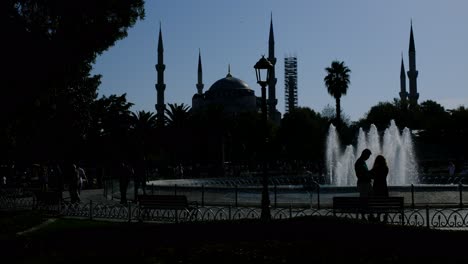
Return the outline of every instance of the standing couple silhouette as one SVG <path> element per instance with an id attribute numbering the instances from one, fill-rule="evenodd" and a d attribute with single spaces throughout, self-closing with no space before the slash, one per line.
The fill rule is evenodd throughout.
<path id="1" fill-rule="evenodd" d="M 378 197 L 388 197 L 389 195 L 386 179 L 389 171 L 385 158 L 381 155 L 378 155 L 375 160 L 373 167 L 370 171 L 368 168 L 366 162 L 372 154 L 369 149 L 364 149 L 361 155 L 355 163 L 355 171 L 357 178 L 357 188 L 359 192 L 361 197 L 377 196 Z"/>

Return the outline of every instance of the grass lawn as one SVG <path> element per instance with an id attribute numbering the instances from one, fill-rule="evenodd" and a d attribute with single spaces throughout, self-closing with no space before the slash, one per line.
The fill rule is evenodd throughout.
<path id="1" fill-rule="evenodd" d="M 36 211 L 26 210 L 28 211 L 13 211 L 15 212 L 7 211 L 0 211 L 0 239 L 8 239 L 13 236 L 18 232 L 22 231 L 37 225 L 41 223 L 45 220 L 42 214 Z"/>
<path id="2" fill-rule="evenodd" d="M 300 263 L 308 262 L 321 263 L 356 261 L 360 263 L 397 263 L 409 260 L 418 263 L 446 263 L 457 260 L 467 262 L 466 246 L 468 242 L 468 231 L 442 231 L 420 228 L 369 224 L 347 219 L 338 219 L 327 217 L 304 217 L 290 220 L 276 220 L 266 224 L 256 220 L 224 221 L 220 222 L 169 224 L 123 223 L 66 219 L 59 219 L 53 223 L 35 232 L 2 240 L 1 248 L 9 250 L 4 253 L 30 256 L 21 259 L 21 263 L 74 263 L 83 262 L 82 256 L 113 256 L 119 259 L 123 256 L 132 256 L 131 263 Z M 35 256 L 59 256 L 55 262 L 48 258 L 41 259 Z M 63 256 L 75 256 L 71 258 Z"/>

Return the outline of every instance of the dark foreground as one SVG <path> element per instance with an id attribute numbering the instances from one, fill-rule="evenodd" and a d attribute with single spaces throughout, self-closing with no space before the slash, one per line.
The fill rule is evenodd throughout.
<path id="1" fill-rule="evenodd" d="M 418 263 L 445 263 L 453 261 L 468 261 L 466 246 L 468 242 L 468 231 L 442 231 L 417 228 L 362 223 L 353 220 L 307 217 L 289 220 L 280 220 L 264 223 L 254 220 L 247 220 L 232 222 L 170 224 L 160 224 L 120 223 L 65 219 L 60 219 L 40 230 L 19 236 L 13 232 L 26 226 L 21 221 L 31 224 L 40 221 L 38 214 L 15 216 L 2 214 L 0 242 L 1 256 L 14 255 L 19 256 L 7 263 L 83 263 L 87 256 L 131 256 L 131 263 L 300 263 L 308 262 L 324 263 L 356 261 L 362 263 L 396 263 L 409 260 Z M 47 256 L 55 256 L 54 261 Z"/>

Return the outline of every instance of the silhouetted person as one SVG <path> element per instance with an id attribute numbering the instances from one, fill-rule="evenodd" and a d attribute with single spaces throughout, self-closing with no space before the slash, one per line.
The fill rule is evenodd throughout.
<path id="1" fill-rule="evenodd" d="M 127 190 L 130 178 L 133 177 L 133 170 L 129 165 L 124 162 L 122 162 L 120 167 L 119 170 L 119 185 L 120 189 L 121 199 L 120 203 L 122 204 L 126 204 L 127 202 L 127 196 L 126 198 Z"/>
<path id="2" fill-rule="evenodd" d="M 385 159 L 382 155 L 378 155 L 375 160 L 374 165 L 371 171 L 373 175 L 374 182 L 373 183 L 373 195 L 375 196 L 384 197 L 388 197 L 389 195 L 387 183 L 387 177 L 389 170 Z"/>
<path id="3" fill-rule="evenodd" d="M 69 189 L 71 201 L 71 203 L 75 203 L 80 202 L 80 197 L 78 191 L 80 178 L 79 176 L 79 172 L 75 164 L 68 164 L 67 167 L 66 171 L 67 177 L 69 180 Z"/>
<path id="4" fill-rule="evenodd" d="M 80 166 L 77 168 L 79 176 L 79 180 L 78 193 L 81 194 L 81 190 L 84 189 L 85 183 L 86 183 L 87 185 L 88 181 L 85 171 L 82 167 L 83 166 Z"/>
<path id="5" fill-rule="evenodd" d="M 63 175 L 62 170 L 59 164 L 58 163 L 55 163 L 54 167 L 53 165 L 53 173 L 57 187 L 57 191 L 58 190 L 61 192 L 63 192 Z"/>
<path id="6" fill-rule="evenodd" d="M 48 168 L 45 164 L 41 164 L 39 168 L 39 177 L 41 185 L 41 190 L 42 192 L 46 192 L 48 189 L 48 180 L 49 182 Z"/>
<path id="7" fill-rule="evenodd" d="M 145 161 L 141 159 L 136 162 L 135 170 L 134 189 L 134 197 L 137 197 L 139 188 L 140 189 L 141 187 L 143 191 L 143 193 L 145 193 L 146 183 L 146 174 Z"/>
<path id="8" fill-rule="evenodd" d="M 358 193 L 359 191 L 361 197 L 367 197 L 371 195 L 372 189 L 371 181 L 372 177 L 370 172 L 365 161 L 370 158 L 371 152 L 369 149 L 364 149 L 362 152 L 361 156 L 359 157 L 355 163 L 355 172 L 358 179 L 357 181 L 357 185 Z"/>
<path id="9" fill-rule="evenodd" d="M 455 172 L 455 164 L 451 161 L 450 160 L 448 167 L 449 176 L 452 177 L 454 176 Z"/>

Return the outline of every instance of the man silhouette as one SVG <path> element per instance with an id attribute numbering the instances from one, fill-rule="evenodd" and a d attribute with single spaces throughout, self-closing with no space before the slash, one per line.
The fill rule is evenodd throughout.
<path id="1" fill-rule="evenodd" d="M 372 177 L 370 172 L 365 161 L 370 158 L 371 152 L 369 149 L 364 149 L 362 152 L 361 156 L 359 157 L 355 163 L 355 172 L 358 179 L 357 182 L 357 188 L 359 192 L 361 197 L 366 197 L 370 196 L 372 190 L 371 179 Z"/>

